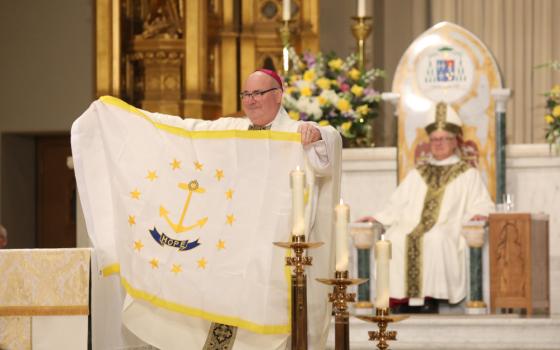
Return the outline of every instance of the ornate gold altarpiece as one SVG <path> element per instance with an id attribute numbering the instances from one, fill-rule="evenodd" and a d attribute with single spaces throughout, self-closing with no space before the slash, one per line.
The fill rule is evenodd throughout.
<path id="1" fill-rule="evenodd" d="M 282 66 L 282 43 L 278 33 L 282 16 L 282 0 L 123 0 L 117 1 L 97 0 L 96 8 L 96 94 L 116 96 L 142 108 L 163 113 L 199 118 L 210 119 L 238 112 L 240 106 L 238 96 L 242 82 L 250 73 L 261 67 L 274 68 L 280 71 Z M 300 53 L 302 48 L 314 52 L 319 50 L 319 0 L 292 0 L 291 14 L 292 43 Z"/>

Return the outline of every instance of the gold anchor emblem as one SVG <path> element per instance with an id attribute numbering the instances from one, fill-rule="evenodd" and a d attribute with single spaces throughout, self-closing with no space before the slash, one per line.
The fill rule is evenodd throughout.
<path id="1" fill-rule="evenodd" d="M 205 189 L 199 186 L 198 182 L 195 180 L 191 180 L 188 184 L 183 182 L 179 183 L 178 187 L 184 190 L 188 190 L 188 194 L 178 223 L 173 223 L 169 217 L 169 212 L 162 204 L 160 207 L 160 216 L 163 217 L 176 233 L 181 233 L 189 231 L 197 227 L 201 228 L 205 225 L 208 220 L 208 217 L 204 217 L 198 220 L 195 224 L 188 226 L 183 226 L 184 220 L 189 207 L 190 202 L 193 192 L 200 193 L 204 193 Z"/>

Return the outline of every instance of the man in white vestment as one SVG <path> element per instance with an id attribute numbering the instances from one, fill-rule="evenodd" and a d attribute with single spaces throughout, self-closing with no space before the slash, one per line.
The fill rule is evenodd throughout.
<path id="1" fill-rule="evenodd" d="M 313 256 L 313 266 L 307 269 L 308 279 L 308 328 L 310 349 L 324 349 L 331 317 L 329 308 L 328 297 L 329 288 L 315 282 L 315 278 L 330 276 L 334 270 L 334 245 L 331 238 L 333 222 L 332 217 L 334 205 L 338 200 L 340 191 L 340 177 L 341 139 L 339 133 L 332 127 L 322 127 L 312 123 L 292 120 L 281 105 L 283 89 L 281 78 L 273 71 L 262 69 L 254 72 L 245 81 L 243 90 L 240 95 L 246 118 L 223 118 L 213 121 L 185 119 L 154 113 L 150 114 L 154 121 L 162 125 L 177 126 L 196 131 L 207 130 L 264 130 L 294 132 L 300 133 L 306 160 L 306 173 L 309 203 L 306 207 L 306 233 L 308 241 L 321 241 L 326 243 L 323 247 L 310 251 L 309 255 Z M 187 316 L 158 307 L 142 300 L 137 300 L 127 295 L 124 305 L 122 319 L 127 328 L 146 342 L 163 349 L 245 350 L 278 349 L 287 349 L 290 345 L 290 334 L 265 334 L 255 333 L 241 327 L 212 322 L 202 318 Z"/>
<path id="2" fill-rule="evenodd" d="M 430 111 L 428 123 L 425 129 L 429 137 L 431 156 L 428 162 L 410 171 L 391 197 L 386 209 L 370 217 L 361 218 L 362 221 L 376 221 L 390 227 L 384 236 L 392 242 L 392 258 L 390 266 L 390 291 L 391 303 L 397 312 L 438 312 L 437 299 L 445 299 L 451 304 L 459 303 L 466 295 L 466 258 L 468 251 L 466 243 L 461 234 L 462 225 L 467 222 L 485 220 L 494 207 L 479 171 L 460 158 L 458 143 L 462 133 L 462 123 L 456 112 L 448 105 L 440 103 Z"/>

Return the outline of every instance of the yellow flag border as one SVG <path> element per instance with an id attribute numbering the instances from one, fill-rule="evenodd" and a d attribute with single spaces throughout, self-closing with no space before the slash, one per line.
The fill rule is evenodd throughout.
<path id="1" fill-rule="evenodd" d="M 257 333 L 264 334 L 286 334 L 290 333 L 291 328 L 289 324 L 283 325 L 260 325 L 240 318 L 221 315 L 204 311 L 203 310 L 162 299 L 154 295 L 139 289 L 134 288 L 125 278 L 121 276 L 121 282 L 128 294 L 134 298 L 146 301 L 157 307 L 163 308 L 172 311 L 191 316 L 203 318 L 209 321 L 231 325 Z"/>
<path id="2" fill-rule="evenodd" d="M 106 105 L 111 105 L 141 117 L 149 122 L 155 127 L 163 131 L 179 136 L 195 139 L 225 139 L 230 138 L 253 139 L 268 139 L 276 141 L 301 142 L 301 135 L 295 132 L 273 131 L 269 130 L 265 131 L 245 130 L 215 130 L 193 131 L 157 122 L 137 108 L 113 96 L 103 96 L 98 99 Z"/>
<path id="3" fill-rule="evenodd" d="M 134 298 L 141 299 L 150 303 L 157 307 L 159 307 L 183 314 L 196 317 L 200 317 L 210 321 L 236 326 L 256 333 L 265 334 L 286 334 L 291 332 L 291 318 L 288 317 L 288 325 L 273 325 L 267 326 L 258 324 L 238 318 L 211 313 L 198 309 L 166 300 L 144 291 L 133 287 L 125 278 L 121 276 L 121 282 L 128 294 Z M 107 277 L 114 274 L 120 274 L 120 263 L 114 263 L 108 265 L 101 269 L 102 276 Z M 285 266 L 284 270 L 285 278 L 287 279 L 289 291 L 291 290 L 291 271 L 289 267 Z M 288 315 L 290 315 L 291 305 L 292 301 L 290 292 L 288 292 Z M 291 251 L 286 249 L 286 256 L 291 256 Z"/>

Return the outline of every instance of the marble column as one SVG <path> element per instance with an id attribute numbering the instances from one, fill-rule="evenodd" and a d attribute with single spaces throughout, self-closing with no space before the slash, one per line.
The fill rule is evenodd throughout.
<path id="1" fill-rule="evenodd" d="M 504 194 L 506 193 L 506 153 L 505 149 L 506 143 L 506 112 L 507 104 L 510 94 L 510 89 L 494 89 L 490 92 L 496 101 L 495 110 L 495 132 L 496 148 L 495 152 L 496 162 L 496 203 L 502 203 Z"/>

